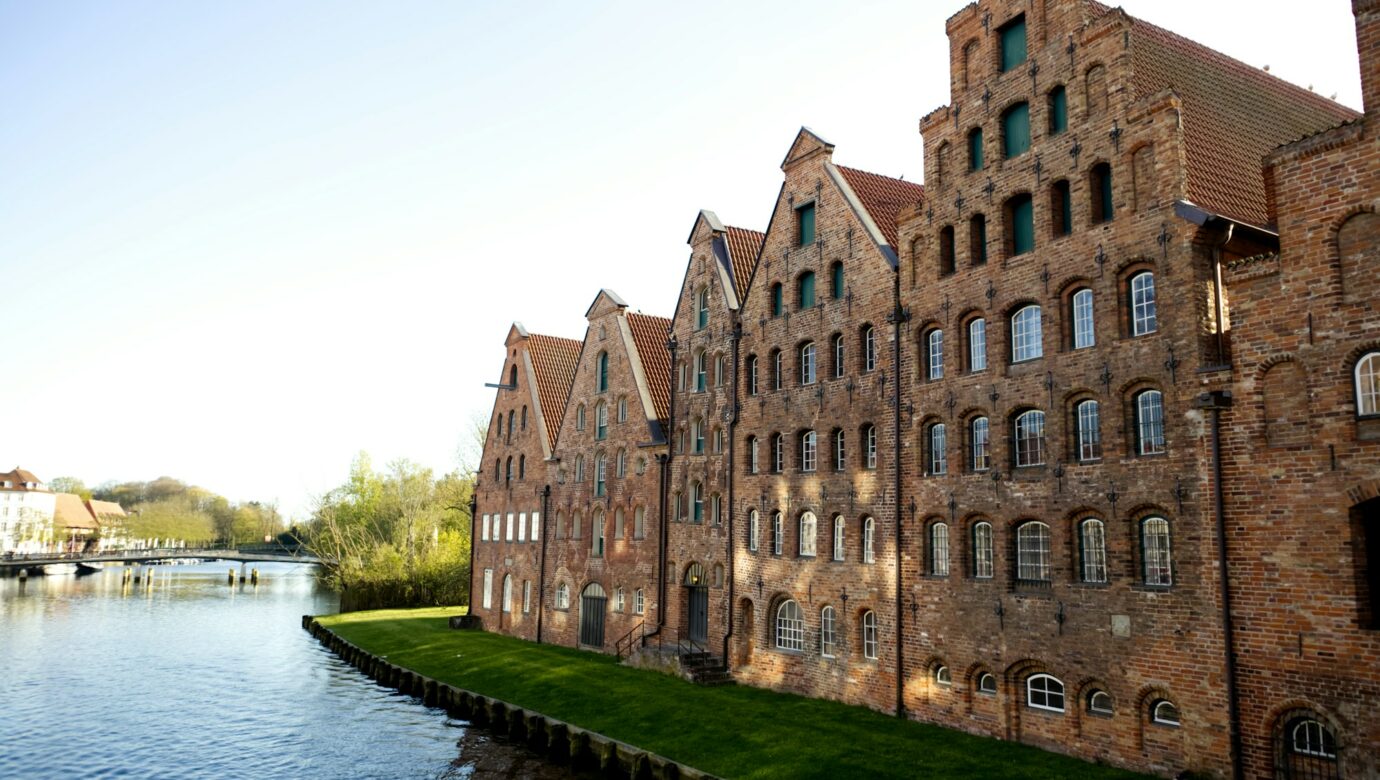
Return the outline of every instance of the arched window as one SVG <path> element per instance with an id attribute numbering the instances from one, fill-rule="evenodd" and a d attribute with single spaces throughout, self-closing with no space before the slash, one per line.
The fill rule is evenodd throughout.
<path id="1" fill-rule="evenodd" d="M 832 549 L 832 559 L 835 561 L 841 561 L 845 560 L 845 532 L 846 522 L 842 515 L 836 515 L 833 520 Z"/>
<path id="2" fill-rule="evenodd" d="M 1003 151 L 1006 158 L 1014 158 L 1029 150 L 1031 142 L 1031 132 L 1029 114 L 1029 105 L 1025 102 L 1020 102 L 1011 106 L 1004 111 L 1001 118 L 1003 137 Z"/>
<path id="3" fill-rule="evenodd" d="M 983 133 L 981 127 L 971 129 L 968 135 L 968 158 L 970 171 L 977 171 L 983 169 Z"/>
<path id="4" fill-rule="evenodd" d="M 1335 768 L 1338 757 L 1338 746 L 1332 730 L 1315 718 L 1302 716 L 1293 719 L 1286 724 L 1284 732 L 1284 750 L 1287 777 L 1336 777 Z"/>
<path id="5" fill-rule="evenodd" d="M 1356 402 L 1357 414 L 1362 417 L 1380 414 L 1380 352 L 1372 352 L 1365 355 L 1358 361 L 1354 372 L 1355 378 Z"/>
<path id="6" fill-rule="evenodd" d="M 583 539 L 583 526 L 582 513 L 576 510 L 572 515 L 571 528 L 572 530 L 570 539 Z"/>
<path id="7" fill-rule="evenodd" d="M 712 453 L 719 454 L 723 452 L 724 442 L 724 430 L 720 427 L 716 426 L 713 431 L 713 438 Z"/>
<path id="8" fill-rule="evenodd" d="M 846 466 L 846 435 L 843 429 L 835 429 L 834 434 L 834 465 L 835 471 L 841 472 L 845 470 Z"/>
<path id="9" fill-rule="evenodd" d="M 584 404 L 577 405 L 576 414 L 576 430 L 585 430 L 586 417 Z"/>
<path id="10" fill-rule="evenodd" d="M 749 512 L 748 535 L 748 546 L 749 550 L 754 552 L 759 549 L 760 529 L 760 518 L 758 510 L 754 509 Z"/>
<path id="11" fill-rule="evenodd" d="M 1050 188 L 1050 208 L 1052 236 L 1057 238 L 1072 234 L 1073 225 L 1070 183 L 1066 180 L 1060 180 L 1053 183 Z"/>
<path id="12" fill-rule="evenodd" d="M 877 369 L 878 361 L 877 346 L 875 333 L 875 329 L 870 325 L 865 325 L 862 331 L 863 365 L 863 369 L 864 373 L 869 373 Z"/>
<path id="13" fill-rule="evenodd" d="M 1100 224 L 1112 220 L 1114 215 L 1112 173 L 1109 163 L 1104 162 L 1094 165 L 1091 169 L 1089 175 L 1089 191 L 1091 199 L 1091 224 Z"/>
<path id="14" fill-rule="evenodd" d="M 994 575 L 994 549 L 993 528 L 990 523 L 983 521 L 974 524 L 972 532 L 973 546 L 972 564 L 974 577 L 980 579 L 991 579 Z"/>
<path id="15" fill-rule="evenodd" d="M 514 423 L 515 417 L 515 411 L 511 409 L 508 413 L 507 428 L 507 441 L 511 443 L 515 427 Z"/>
<path id="16" fill-rule="evenodd" d="M 606 495 L 607 467 L 607 460 L 605 454 L 601 453 L 596 456 L 595 465 L 595 495 L 601 497 Z"/>
<path id="17" fill-rule="evenodd" d="M 813 385 L 817 380 L 816 367 L 816 348 L 814 342 L 805 342 L 799 349 L 800 385 Z"/>
<path id="18" fill-rule="evenodd" d="M 927 378 L 932 381 L 942 379 L 944 375 L 943 360 L 943 333 L 941 329 L 936 328 L 929 331 L 926 335 L 926 354 Z"/>
<path id="19" fill-rule="evenodd" d="M 785 464 L 784 447 L 784 438 L 782 434 L 777 433 L 772 435 L 771 442 L 771 447 L 772 469 L 773 473 L 783 473 Z"/>
<path id="20" fill-rule="evenodd" d="M 609 361 L 607 352 L 600 352 L 597 361 L 597 392 L 604 392 L 608 390 L 609 372 Z"/>
<path id="21" fill-rule="evenodd" d="M 626 397 L 620 397 L 618 401 L 617 414 L 617 420 L 621 423 L 626 422 L 628 418 L 628 406 Z"/>
<path id="22" fill-rule="evenodd" d="M 863 521 L 862 555 L 864 563 L 875 563 L 875 520 L 871 517 L 865 517 Z"/>
<path id="23" fill-rule="evenodd" d="M 985 329 L 985 318 L 978 317 L 971 320 L 968 324 L 968 346 L 969 368 L 970 372 L 977 372 L 984 371 L 987 366 L 987 359 Z"/>
<path id="24" fill-rule="evenodd" d="M 844 283 L 844 267 L 842 261 L 836 261 L 831 266 L 831 297 L 834 299 L 841 299 L 845 296 Z"/>
<path id="25" fill-rule="evenodd" d="M 1015 465 L 1019 467 L 1039 466 L 1045 464 L 1045 414 L 1038 410 L 1029 410 L 1018 415 L 1014 422 L 1014 443 Z"/>
<path id="26" fill-rule="evenodd" d="M 696 307 L 697 313 L 696 326 L 698 330 L 707 327 L 709 316 L 709 292 L 707 286 L 702 286 L 699 290 L 696 297 Z"/>
<path id="27" fill-rule="evenodd" d="M 616 475 L 620 480 L 626 476 L 626 451 L 620 449 L 617 454 L 616 465 Z"/>
<path id="28" fill-rule="evenodd" d="M 1092 714 L 1107 716 L 1113 715 L 1114 707 L 1112 697 L 1106 691 L 1098 689 L 1091 690 L 1087 697 L 1087 711 Z"/>
<path id="29" fill-rule="evenodd" d="M 784 544 L 784 530 L 783 517 L 782 513 L 778 511 L 773 514 L 772 523 L 772 542 L 773 554 L 778 556 L 783 554 Z"/>
<path id="30" fill-rule="evenodd" d="M 722 499 L 721 495 L 716 493 L 711 496 L 710 501 L 710 520 L 716 525 L 722 525 Z"/>
<path id="31" fill-rule="evenodd" d="M 606 517 L 603 509 L 597 509 L 592 513 L 591 542 L 591 554 L 595 557 L 601 557 L 604 555 L 606 546 Z"/>
<path id="32" fill-rule="evenodd" d="M 807 431 L 801 434 L 800 441 L 800 465 L 803 472 L 812 472 L 816 471 L 817 461 L 817 440 L 815 431 Z"/>
<path id="33" fill-rule="evenodd" d="M 798 554 L 802 557 L 815 557 L 817 544 L 817 516 L 812 512 L 806 511 L 800 516 L 799 526 Z"/>
<path id="34" fill-rule="evenodd" d="M 1096 400 L 1086 399 L 1076 403 L 1074 418 L 1076 436 L 1075 441 L 1077 461 L 1090 462 L 1100 460 L 1102 454 L 1100 436 L 1100 413 L 1099 404 Z"/>
<path id="35" fill-rule="evenodd" d="M 518 384 L 518 374 L 517 365 L 510 366 L 509 383 L 510 387 L 516 389 Z"/>
<path id="36" fill-rule="evenodd" d="M 969 434 L 971 458 L 971 467 L 973 471 L 985 471 L 989 469 L 991 464 L 990 443 L 990 432 L 988 418 L 979 416 L 973 419 L 969 425 Z"/>
<path id="37" fill-rule="evenodd" d="M 771 301 L 771 312 L 773 317 L 780 316 L 783 312 L 783 289 L 781 283 L 773 283 L 770 289 Z"/>
<path id="38" fill-rule="evenodd" d="M 821 610 L 820 652 L 824 658 L 835 658 L 837 650 L 837 640 L 835 624 L 835 612 L 832 606 L 825 605 Z"/>
<path id="39" fill-rule="evenodd" d="M 512 579 L 511 575 L 505 575 L 502 588 L 502 597 L 501 608 L 503 613 L 512 613 L 513 597 Z"/>
<path id="40" fill-rule="evenodd" d="M 514 476 L 513 467 L 513 459 L 510 455 L 506 460 L 505 469 L 505 483 L 508 483 L 512 481 Z"/>
<path id="41" fill-rule="evenodd" d="M 1074 292 L 1069 298 L 1070 306 L 1070 319 L 1072 326 L 1072 345 L 1074 349 L 1088 348 L 1095 345 L 1093 294 L 1089 288 L 1083 288 Z"/>
<path id="42" fill-rule="evenodd" d="M 1170 701 L 1162 699 L 1154 702 L 1151 707 L 1151 719 L 1153 723 L 1166 726 L 1177 727 L 1180 725 L 1180 717 L 1176 706 Z"/>
<path id="43" fill-rule="evenodd" d="M 692 422 L 692 445 L 694 454 L 704 454 L 706 437 L 705 434 L 705 421 L 701 418 L 695 418 Z"/>
<path id="44" fill-rule="evenodd" d="M 758 439 L 754 436 L 750 436 L 747 440 L 747 450 L 749 473 L 755 474 L 759 472 L 760 467 L 759 460 L 759 452 Z"/>
<path id="45" fill-rule="evenodd" d="M 877 430 L 875 425 L 867 424 L 862 431 L 862 439 L 864 454 L 864 467 L 869 470 L 876 469 L 877 465 Z"/>
<path id="46" fill-rule="evenodd" d="M 932 525 L 930 529 L 930 575 L 935 576 L 949 576 L 949 529 L 947 524 L 940 522 Z"/>
<path id="47" fill-rule="evenodd" d="M 934 423 L 927 428 L 926 442 L 928 474 L 936 476 L 947 474 L 947 444 L 946 425 L 942 423 Z"/>
<path id="48" fill-rule="evenodd" d="M 1060 680 L 1047 674 L 1037 674 L 1030 676 L 1027 680 L 1027 705 L 1033 708 L 1062 713 L 1065 709 L 1064 685 Z"/>
<path id="49" fill-rule="evenodd" d="M 746 362 L 747 386 L 747 391 L 749 395 L 757 395 L 759 392 L 758 375 L 758 358 L 754 355 L 749 355 Z"/>
<path id="50" fill-rule="evenodd" d="M 625 539 L 626 531 L 626 517 L 624 509 L 621 506 L 615 509 L 614 516 L 614 533 L 613 537 L 616 541 Z"/>
<path id="51" fill-rule="evenodd" d="M 1048 133 L 1051 136 L 1058 135 L 1067 129 L 1068 121 L 1066 88 L 1062 85 L 1058 85 L 1051 89 L 1047 94 Z"/>
<path id="52" fill-rule="evenodd" d="M 939 231 L 939 274 L 946 275 L 954 273 L 956 269 L 956 249 L 955 230 L 952 225 L 947 225 Z"/>
<path id="53" fill-rule="evenodd" d="M 520 454 L 519 458 L 518 477 L 519 480 L 525 480 L 525 454 Z"/>
<path id="54" fill-rule="evenodd" d="M 613 605 L 613 611 L 622 613 L 625 608 L 625 590 L 621 587 L 617 587 L 614 592 Z"/>
<path id="55" fill-rule="evenodd" d="M 992 673 L 984 672 L 978 676 L 977 687 L 978 693 L 988 695 L 994 695 L 997 691 L 997 682 L 996 678 Z"/>
<path id="56" fill-rule="evenodd" d="M 934 672 L 934 678 L 937 685 L 944 687 L 950 687 L 952 683 L 951 669 L 944 665 L 939 665 Z"/>
<path id="57" fill-rule="evenodd" d="M 1165 452 L 1165 439 L 1162 394 L 1156 390 L 1146 390 L 1137 394 L 1134 399 L 1136 426 L 1137 452 L 1141 455 L 1151 455 Z"/>
<path id="58" fill-rule="evenodd" d="M 1050 579 L 1050 568 L 1051 548 L 1049 527 L 1044 523 L 1036 521 L 1029 521 L 1020 525 L 1017 530 L 1017 580 L 1026 583 L 1048 583 Z"/>
<path id="59" fill-rule="evenodd" d="M 868 610 L 863 613 L 861 622 L 863 651 L 865 659 L 876 660 L 878 656 L 877 620 L 874 611 Z"/>
<path id="60" fill-rule="evenodd" d="M 1031 304 L 1018 309 L 1011 317 L 1012 349 L 1012 362 L 1021 362 L 1042 357 L 1042 330 L 1040 305 Z"/>
<path id="61" fill-rule="evenodd" d="M 969 219 L 970 234 L 969 238 L 970 264 L 975 266 L 984 264 L 988 261 L 987 242 L 987 233 L 985 217 L 983 214 L 977 214 Z"/>
<path id="62" fill-rule="evenodd" d="M 1165 587 L 1172 585 L 1172 566 L 1170 542 L 1170 530 L 1168 521 L 1164 517 L 1152 516 L 1141 520 L 1142 557 L 1144 580 L 1145 585 Z"/>
<path id="63" fill-rule="evenodd" d="M 714 360 L 714 385 L 719 388 L 726 383 L 727 379 L 726 359 L 722 353 L 716 353 Z"/>
<path id="64" fill-rule="evenodd" d="M 601 401 L 596 406 L 595 414 L 596 418 L 595 430 L 596 440 L 602 440 L 607 438 L 608 432 L 608 410 L 606 404 Z"/>
<path id="65" fill-rule="evenodd" d="M 585 478 L 584 460 L 583 455 L 577 455 L 575 462 L 575 483 L 583 482 Z"/>
<path id="66" fill-rule="evenodd" d="M 496 459 L 495 464 L 494 477 L 496 482 L 502 479 L 502 459 Z"/>
<path id="67" fill-rule="evenodd" d="M 694 388 L 696 392 L 704 392 L 707 388 L 708 362 L 708 354 L 703 350 L 697 350 L 694 356 Z"/>
<path id="68" fill-rule="evenodd" d="M 503 427 L 504 417 L 501 411 L 497 416 L 497 420 L 496 424 L 497 430 L 497 438 L 500 442 L 503 438 Z"/>
<path id="69" fill-rule="evenodd" d="M 643 589 L 639 588 L 635 590 L 634 595 L 633 608 L 634 614 L 640 615 L 644 613 L 645 609 L 645 599 Z"/>
<path id="70" fill-rule="evenodd" d="M 555 609 L 565 610 L 569 609 L 570 598 L 569 597 L 569 585 L 563 582 L 558 584 L 555 593 Z"/>
<path id="71" fill-rule="evenodd" d="M 638 506 L 634 512 L 634 539 L 640 539 L 645 538 L 646 533 L 645 512 L 645 508 Z"/>
<path id="72" fill-rule="evenodd" d="M 782 390 L 784 386 L 784 360 L 782 351 L 778 349 L 772 351 L 771 355 L 772 365 L 772 389 L 776 391 Z"/>
<path id="73" fill-rule="evenodd" d="M 778 649 L 797 651 L 803 650 L 804 640 L 804 625 L 803 614 L 797 602 L 789 599 L 784 601 L 778 606 L 776 615 L 775 644 Z"/>
<path id="74" fill-rule="evenodd" d="M 815 304 L 815 274 L 811 271 L 806 271 L 797 278 L 797 307 L 801 310 L 812 308 Z"/>
<path id="75" fill-rule="evenodd" d="M 527 427 L 528 409 L 526 405 L 522 405 L 521 412 L 520 420 L 521 430 L 525 431 Z"/>
<path id="76" fill-rule="evenodd" d="M 1156 296 L 1154 274 L 1149 271 L 1142 271 L 1131 277 L 1129 284 L 1131 323 L 1131 335 L 1138 336 L 1152 333 L 1157 330 Z"/>
<path id="77" fill-rule="evenodd" d="M 1035 250 L 1035 241 L 1033 203 L 1029 193 L 1021 193 L 1013 196 L 1006 201 L 1003 208 L 1006 224 L 1005 243 L 1008 257 L 1015 257 Z"/>
<path id="78" fill-rule="evenodd" d="M 1105 114 L 1108 109 L 1108 98 L 1106 80 L 1106 68 L 1099 63 L 1087 69 L 1085 76 L 1085 104 L 1089 119 Z"/>
<path id="79" fill-rule="evenodd" d="M 1088 518 L 1081 522 L 1079 528 L 1080 549 L 1082 580 L 1088 583 L 1107 583 L 1107 574 L 1105 536 L 1105 527 L 1102 521 L 1094 518 Z"/>
<path id="80" fill-rule="evenodd" d="M 702 483 L 693 480 L 690 485 L 691 521 L 697 524 L 702 523 L 704 519 L 704 500 Z"/>

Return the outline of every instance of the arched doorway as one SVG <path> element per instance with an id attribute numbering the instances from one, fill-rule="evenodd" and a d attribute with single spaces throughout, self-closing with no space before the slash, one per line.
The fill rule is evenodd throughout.
<path id="1" fill-rule="evenodd" d="M 703 566 L 697 563 L 691 563 L 685 571 L 684 584 L 686 592 L 688 637 L 694 642 L 705 643 L 708 638 L 708 584 Z"/>
<path id="2" fill-rule="evenodd" d="M 605 620 L 607 599 L 606 592 L 598 583 L 589 583 L 581 593 L 579 644 L 595 647 L 604 646 Z"/>

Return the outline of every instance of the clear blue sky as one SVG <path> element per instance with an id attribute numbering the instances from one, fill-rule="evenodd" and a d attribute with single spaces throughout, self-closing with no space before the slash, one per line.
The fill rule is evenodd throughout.
<path id="1" fill-rule="evenodd" d="M 762 229 L 780 181 L 779 161 L 802 123 L 836 143 L 840 163 L 914 180 L 922 178 L 918 117 L 948 100 L 946 20 L 962 3 L 930 0 L 654 3 L 308 2 L 0 2 L 0 394 L 0 469 L 22 464 L 41 476 L 79 475 L 89 483 L 173 475 L 239 500 L 274 500 L 301 517 L 315 495 L 342 481 L 354 453 L 367 449 L 378 463 L 402 456 L 448 471 L 475 412 L 487 418 L 508 324 L 520 319 L 533 331 L 580 338 L 585 309 L 600 287 L 611 287 L 644 312 L 669 315 L 687 255 L 685 239 L 699 208 L 713 208 L 728 223 Z M 1350 3 L 1327 0 L 1284 18 L 1245 1 L 1131 0 L 1127 10 L 1358 108 L 1360 100 Z"/>

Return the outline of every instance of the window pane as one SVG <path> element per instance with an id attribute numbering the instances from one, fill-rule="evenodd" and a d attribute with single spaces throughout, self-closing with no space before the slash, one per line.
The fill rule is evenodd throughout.
<path id="1" fill-rule="evenodd" d="M 1087 289 L 1083 289 L 1074 293 L 1072 297 L 1073 331 L 1073 347 L 1077 349 L 1095 346 L 1095 337 L 1093 315 L 1093 293 Z"/>
<path id="2" fill-rule="evenodd" d="M 1018 416 L 1015 425 L 1015 440 L 1016 466 L 1020 467 L 1042 465 L 1045 461 L 1044 451 L 1045 447 L 1044 420 L 1043 412 L 1032 410 Z"/>
<path id="3" fill-rule="evenodd" d="M 947 471 L 946 438 L 946 426 L 941 423 L 931 425 L 929 440 L 929 472 L 933 475 L 945 475 Z"/>
<path id="4" fill-rule="evenodd" d="M 949 572 L 949 547 L 948 526 L 943 523 L 938 523 L 931 527 L 931 574 L 937 576 L 947 576 Z"/>
<path id="5" fill-rule="evenodd" d="M 1042 332 L 1040 307 L 1032 305 L 1022 308 L 1012 317 L 1012 362 L 1020 362 L 1042 357 Z"/>
<path id="6" fill-rule="evenodd" d="M 811 343 L 803 346 L 800 351 L 800 380 L 802 385 L 813 385 L 816 381 L 816 362 L 815 358 L 816 354 L 815 345 Z"/>
<path id="7" fill-rule="evenodd" d="M 1038 522 L 1029 522 L 1019 526 L 1017 542 L 1017 580 L 1029 582 L 1047 582 L 1050 578 L 1050 539 L 1048 526 Z"/>
<path id="8" fill-rule="evenodd" d="M 930 332 L 927 339 L 928 353 L 928 379 L 935 380 L 943 378 L 943 331 L 937 329 Z"/>
<path id="9" fill-rule="evenodd" d="M 1139 454 L 1144 455 L 1164 453 L 1165 449 L 1162 396 L 1159 391 L 1150 390 L 1143 392 L 1136 397 L 1137 430 Z"/>
<path id="10" fill-rule="evenodd" d="M 1356 379 L 1357 411 L 1358 415 L 1371 415 L 1380 414 L 1380 353 L 1370 353 L 1362 358 L 1358 363 L 1355 372 Z"/>
<path id="11" fill-rule="evenodd" d="M 986 370 L 985 319 L 980 318 L 972 321 L 969 325 L 970 370 L 976 372 Z"/>
<path id="12" fill-rule="evenodd" d="M 1077 454 L 1079 461 L 1091 461 L 1100 459 L 1101 455 L 1100 438 L 1100 421 L 1099 404 L 1095 401 L 1089 400 L 1078 403 L 1076 424 L 1078 439 L 1077 443 L 1078 449 Z"/>
<path id="13" fill-rule="evenodd" d="M 1142 272 L 1133 277 L 1131 281 L 1132 315 L 1132 334 L 1137 336 L 1151 333 L 1157 330 L 1156 300 L 1154 278 L 1153 274 L 1149 272 Z"/>
<path id="14" fill-rule="evenodd" d="M 1031 139 L 1028 104 L 1023 102 L 1010 107 L 1003 115 L 1003 141 L 1004 153 L 1007 158 L 1015 157 L 1027 151 L 1030 147 Z"/>
<path id="15" fill-rule="evenodd" d="M 980 417 L 973 420 L 971 424 L 971 435 L 972 469 L 976 471 L 984 471 L 990 468 L 989 429 L 988 417 Z"/>

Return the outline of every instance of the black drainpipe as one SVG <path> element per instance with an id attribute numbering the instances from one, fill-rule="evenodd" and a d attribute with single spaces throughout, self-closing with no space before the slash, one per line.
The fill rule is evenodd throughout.
<path id="1" fill-rule="evenodd" d="M 1221 446 L 1221 412 L 1232 407 L 1232 395 L 1230 389 L 1201 393 L 1197 400 L 1197 409 L 1211 412 L 1211 435 L 1215 528 L 1221 599 L 1221 617 L 1223 632 L 1231 757 L 1233 778 L 1243 778 L 1241 733 L 1238 701 L 1237 676 L 1232 619 L 1231 595 L 1226 538 Z"/>
<path id="2" fill-rule="evenodd" d="M 728 489 L 727 564 L 726 582 L 728 590 L 727 617 L 727 630 L 723 640 L 723 662 L 725 670 L 731 670 L 730 644 L 734 631 L 735 590 L 734 565 L 736 554 L 734 530 L 736 474 L 734 470 L 736 445 L 735 431 L 738 414 L 738 376 L 739 346 L 742 330 L 741 321 L 735 318 L 734 328 L 731 336 L 732 370 L 731 395 L 731 413 L 729 418 L 726 445 L 728 449 L 727 458 Z"/>
<path id="3" fill-rule="evenodd" d="M 899 264 L 893 271 L 893 296 L 894 310 L 891 318 L 893 325 L 893 452 L 895 539 L 895 554 L 896 676 L 896 717 L 905 719 L 904 688 L 903 598 L 902 515 L 902 492 L 903 484 L 901 464 L 901 348 L 904 323 L 909 322 L 909 312 L 901 306 Z"/>
<path id="4" fill-rule="evenodd" d="M 542 494 L 542 514 L 540 526 L 542 535 L 540 548 L 539 569 L 539 580 L 537 598 L 537 615 L 536 640 L 538 644 L 542 643 L 543 631 L 543 619 L 545 600 L 544 591 L 547 542 L 548 535 L 547 521 L 551 488 L 548 484 L 543 487 Z"/>
<path id="5" fill-rule="evenodd" d="M 475 568 L 475 549 L 478 538 L 475 533 L 477 517 L 477 492 L 479 488 L 480 479 L 477 471 L 469 504 L 471 515 L 471 541 L 469 554 L 470 576 L 470 591 L 469 598 L 470 606 L 467 614 L 473 615 L 473 606 L 475 590 L 473 586 L 476 573 Z M 480 468 L 482 472 L 482 461 Z"/>

